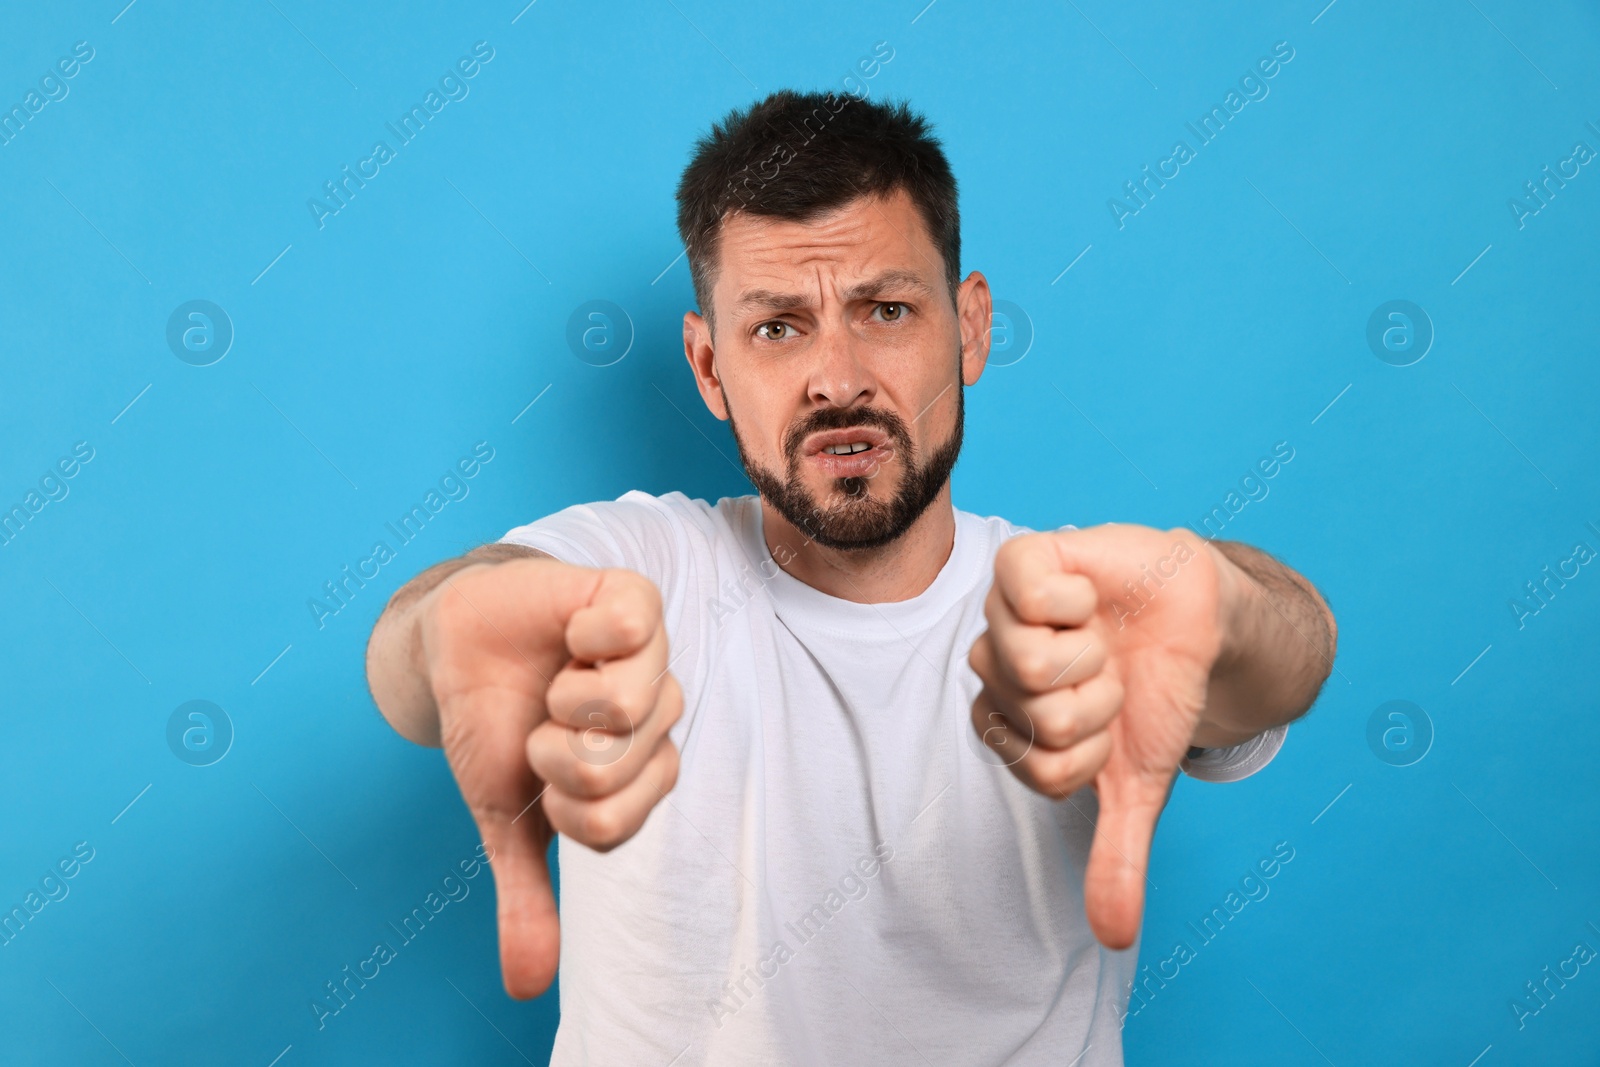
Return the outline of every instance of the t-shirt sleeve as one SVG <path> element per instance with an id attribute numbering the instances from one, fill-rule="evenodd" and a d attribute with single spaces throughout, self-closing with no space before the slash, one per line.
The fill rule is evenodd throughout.
<path id="1" fill-rule="evenodd" d="M 1190 777 L 1205 781 L 1222 783 L 1239 781 L 1255 773 L 1268 764 L 1282 747 L 1289 725 L 1283 724 L 1261 733 L 1237 745 L 1214 748 L 1191 747 L 1187 755 L 1180 763 L 1181 770 Z"/>
<path id="2" fill-rule="evenodd" d="M 627 569 L 643 575 L 659 588 L 672 656 L 669 665 L 684 688 L 684 714 L 671 730 L 680 750 L 694 721 L 710 657 L 702 630 L 704 589 L 716 590 L 719 579 L 713 546 L 719 533 L 714 507 L 676 491 L 658 496 L 631 490 L 615 500 L 575 505 L 508 531 L 499 540 L 538 549 L 557 559 L 577 566 Z"/>
<path id="3" fill-rule="evenodd" d="M 501 543 L 512 543 L 538 549 L 561 561 L 584 567 L 627 569 L 642 574 L 656 584 L 667 600 L 682 580 L 682 560 L 686 551 L 683 509 L 692 505 L 680 492 L 659 497 L 640 491 L 631 491 L 614 500 L 574 505 L 509 531 L 499 539 Z"/>

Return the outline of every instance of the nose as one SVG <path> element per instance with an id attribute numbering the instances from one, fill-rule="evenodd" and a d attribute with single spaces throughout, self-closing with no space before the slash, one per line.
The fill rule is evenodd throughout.
<path id="1" fill-rule="evenodd" d="M 808 384 L 808 399 L 821 406 L 849 407 L 869 404 L 876 395 L 876 383 L 872 371 L 863 357 L 865 342 L 843 325 L 824 325 L 813 351 L 816 359 Z"/>

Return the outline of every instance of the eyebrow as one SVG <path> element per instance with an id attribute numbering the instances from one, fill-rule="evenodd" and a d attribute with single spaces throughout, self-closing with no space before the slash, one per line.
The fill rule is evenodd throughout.
<path id="1" fill-rule="evenodd" d="M 895 269 L 884 272 L 873 279 L 848 287 L 842 294 L 845 303 L 878 297 L 890 291 L 909 291 L 925 296 L 932 296 L 934 290 L 915 273 L 907 270 Z M 734 304 L 733 311 L 737 313 L 755 307 L 779 311 L 808 307 L 810 301 L 809 295 L 781 293 L 766 289 L 756 288 L 745 291 Z"/>

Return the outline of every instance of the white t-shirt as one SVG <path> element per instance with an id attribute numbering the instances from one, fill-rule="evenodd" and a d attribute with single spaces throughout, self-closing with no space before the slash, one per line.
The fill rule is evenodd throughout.
<path id="1" fill-rule="evenodd" d="M 999 544 L 1027 529 L 957 510 L 953 552 L 930 587 L 911 600 L 864 605 L 829 596 L 782 571 L 766 548 L 758 497 L 721 498 L 714 506 L 675 492 L 658 497 L 635 491 L 611 501 L 575 506 L 508 532 L 502 540 L 534 547 L 575 565 L 634 569 L 661 589 L 672 669 L 684 688 L 685 712 L 670 733 L 682 756 L 678 782 L 633 838 L 605 855 L 559 838 L 561 895 L 560 1014 L 552 1065 L 936 1064 L 1099 1067 L 1122 1064 L 1120 1029 L 1139 948 L 1114 953 L 1098 945 L 1085 919 L 1082 882 L 1098 805 L 1091 787 L 1055 802 L 1025 787 L 978 738 L 968 716 L 981 684 L 967 662 L 969 648 L 986 627 L 982 610 Z M 1235 780 L 1263 767 L 1283 743 L 1282 726 L 1233 749 L 1192 751 L 1184 771 L 1208 780 Z"/>

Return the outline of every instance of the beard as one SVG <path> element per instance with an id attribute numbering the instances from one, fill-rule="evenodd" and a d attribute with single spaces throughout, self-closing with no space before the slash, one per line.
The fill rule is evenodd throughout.
<path id="1" fill-rule="evenodd" d="M 743 443 L 730 404 L 728 410 L 730 425 L 745 473 L 762 497 L 809 539 L 830 549 L 865 550 L 889 544 L 904 534 L 934 501 L 948 481 L 963 443 L 964 390 L 956 383 L 957 411 L 950 437 L 924 459 L 918 455 L 905 422 L 894 412 L 872 408 L 822 408 L 804 415 L 787 431 L 782 448 L 788 465 L 783 477 L 753 461 Z M 806 486 L 802 476 L 802 444 L 811 433 L 869 425 L 883 431 L 889 438 L 890 459 L 899 458 L 903 469 L 898 487 L 888 499 L 873 498 L 870 485 L 882 468 L 867 477 L 835 478 L 826 499 L 818 500 Z"/>

